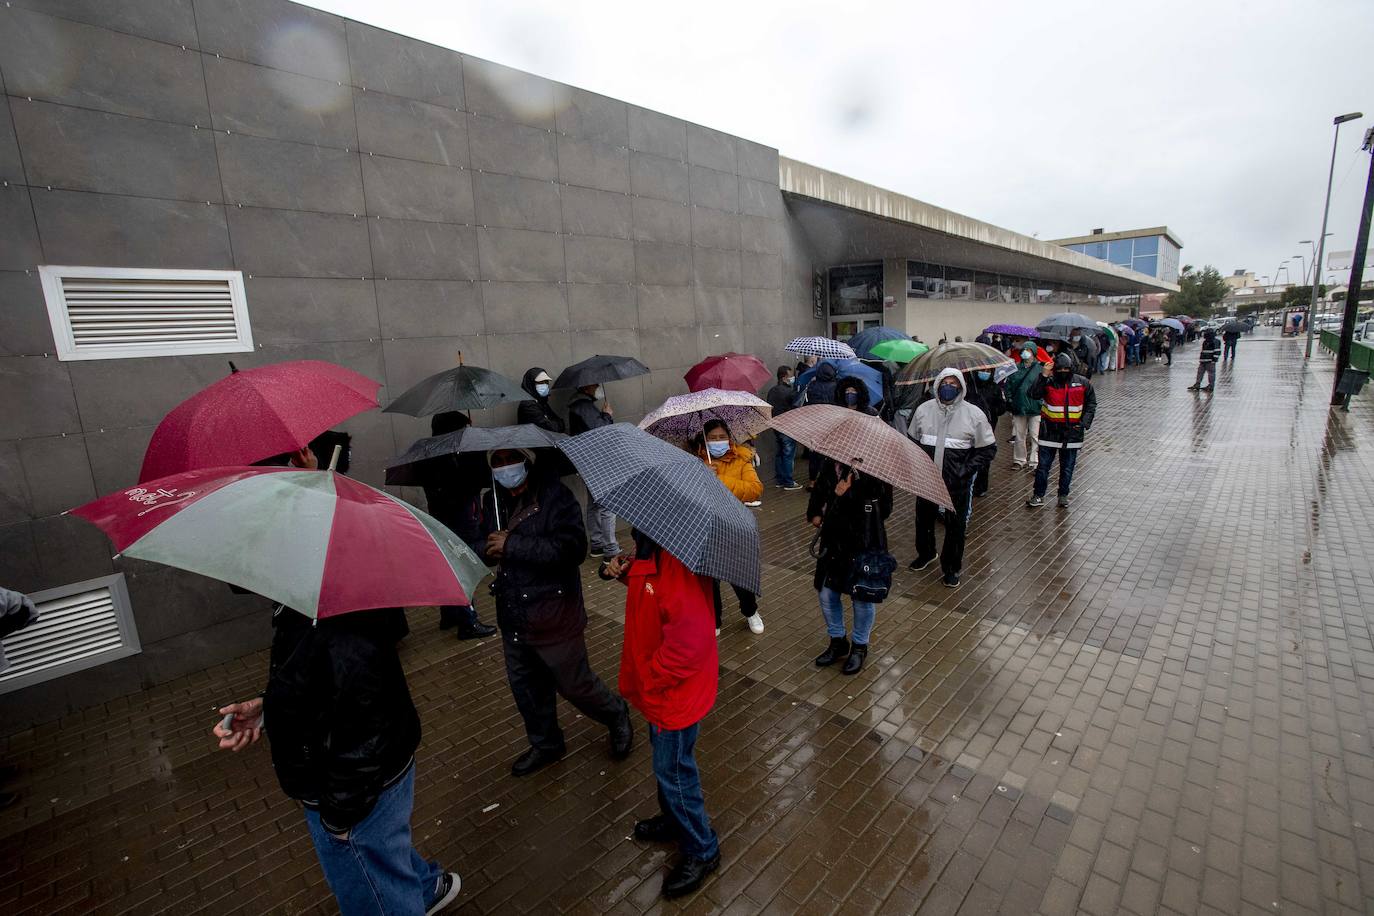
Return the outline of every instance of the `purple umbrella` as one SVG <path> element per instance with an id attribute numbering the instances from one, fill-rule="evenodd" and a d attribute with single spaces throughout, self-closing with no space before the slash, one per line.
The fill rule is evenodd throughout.
<path id="1" fill-rule="evenodd" d="M 1025 337 L 1032 338 L 1036 336 L 1038 332 L 1035 328 L 1011 324 L 993 324 L 984 329 L 985 333 L 1009 335 L 1015 337 Z"/>
<path id="2" fill-rule="evenodd" d="M 726 423 L 735 442 L 744 442 L 770 427 L 772 407 L 765 401 L 746 392 L 708 388 L 700 391 L 668 398 L 661 406 L 646 416 L 639 424 L 639 428 L 658 438 L 674 444 L 684 445 L 702 433 L 706 423 L 716 418 Z"/>

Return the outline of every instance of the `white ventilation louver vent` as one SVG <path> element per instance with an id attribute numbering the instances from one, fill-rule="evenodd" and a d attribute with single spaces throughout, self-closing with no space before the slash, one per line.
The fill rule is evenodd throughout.
<path id="1" fill-rule="evenodd" d="M 0 693 L 12 691 L 137 653 L 140 649 L 123 575 L 119 574 L 53 589 L 31 595 L 39 611 L 39 620 L 2 640 L 7 668 L 0 672 Z"/>
<path id="2" fill-rule="evenodd" d="M 253 349 L 241 272 L 56 266 L 39 267 L 59 360 L 75 360 L 243 352 Z"/>

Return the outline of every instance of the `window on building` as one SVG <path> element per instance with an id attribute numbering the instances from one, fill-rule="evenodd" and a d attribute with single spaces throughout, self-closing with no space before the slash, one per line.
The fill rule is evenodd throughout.
<path id="1" fill-rule="evenodd" d="M 1133 254 L 1133 239 L 1122 239 L 1113 241 L 1108 244 L 1108 260 L 1115 265 L 1127 267 L 1131 266 Z"/>
<path id="2" fill-rule="evenodd" d="M 1156 276 L 1157 272 L 1157 257 L 1152 255 L 1145 257 L 1136 256 L 1132 264 L 1134 270 L 1151 276 Z"/>
<path id="3" fill-rule="evenodd" d="M 239 271 L 181 270 L 56 266 L 40 266 L 40 275 L 59 360 L 76 360 L 244 352 L 252 351 L 253 345 L 242 275 Z"/>
<path id="4" fill-rule="evenodd" d="M 854 265 L 829 268 L 829 313 L 833 316 L 844 315 L 881 314 L 883 306 L 883 267 L 881 263 Z"/>
<path id="5" fill-rule="evenodd" d="M 1159 236 L 1147 236 L 1134 239 L 1134 256 L 1138 257 L 1148 255 L 1153 255 L 1158 254 Z"/>
<path id="6" fill-rule="evenodd" d="M 944 272 L 946 297 L 950 299 L 969 299 L 973 298 L 974 272 L 963 268 L 946 267 Z"/>
<path id="7" fill-rule="evenodd" d="M 1102 242 L 1088 243 L 1083 246 L 1082 252 L 1089 256 L 1103 260 L 1107 260 L 1107 244 Z"/>
<path id="8" fill-rule="evenodd" d="M 8 667 L 0 675 L 0 693 L 5 693 L 138 653 L 140 646 L 123 573 L 30 594 L 39 612 L 40 620 L 2 640 Z"/>
<path id="9" fill-rule="evenodd" d="M 999 301 L 999 292 L 996 274 L 981 272 L 975 272 L 973 278 L 973 299 L 980 301 Z"/>
<path id="10" fill-rule="evenodd" d="M 941 299 L 945 298 L 945 289 L 944 268 L 940 265 L 914 261 L 908 261 L 908 298 L 918 298 Z"/>

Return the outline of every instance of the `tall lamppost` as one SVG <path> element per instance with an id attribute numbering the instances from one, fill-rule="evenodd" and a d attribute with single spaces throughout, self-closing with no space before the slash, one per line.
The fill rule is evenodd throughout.
<path id="1" fill-rule="evenodd" d="M 1352 112 L 1338 116 L 1333 119 L 1334 131 L 1332 152 L 1328 174 L 1328 182 L 1323 212 L 1322 226 L 1317 240 L 1316 259 L 1313 276 L 1311 305 L 1309 309 L 1304 358 L 1309 359 L 1311 355 L 1313 338 L 1312 318 L 1316 314 L 1318 303 L 1320 262 L 1322 257 L 1327 230 L 1329 207 L 1340 124 L 1361 118 L 1362 112 Z"/>

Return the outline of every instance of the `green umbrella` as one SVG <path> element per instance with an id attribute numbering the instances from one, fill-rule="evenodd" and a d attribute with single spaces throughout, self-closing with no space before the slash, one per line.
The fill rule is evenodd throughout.
<path id="1" fill-rule="evenodd" d="M 869 349 L 873 356 L 905 365 L 930 350 L 929 346 L 923 343 L 910 340 L 895 339 L 880 342 Z"/>

